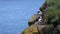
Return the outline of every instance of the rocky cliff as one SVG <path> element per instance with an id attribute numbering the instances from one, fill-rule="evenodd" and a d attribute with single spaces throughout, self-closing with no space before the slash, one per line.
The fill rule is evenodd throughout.
<path id="1" fill-rule="evenodd" d="M 41 10 L 36 13 L 38 14 L 34 14 L 30 20 L 28 22 L 29 27 L 22 32 L 21 34 L 60 34 L 60 0 L 45 0 L 47 1 L 43 4 L 41 8 L 38 9 Z"/>

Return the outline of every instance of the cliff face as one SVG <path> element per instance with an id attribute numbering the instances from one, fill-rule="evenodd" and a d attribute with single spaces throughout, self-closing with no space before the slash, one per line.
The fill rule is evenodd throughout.
<path id="1" fill-rule="evenodd" d="M 60 0 L 45 0 L 47 1 L 43 4 L 41 8 L 38 9 L 41 10 L 36 13 L 38 14 L 34 14 L 30 20 L 28 22 L 29 27 L 22 32 L 21 34 L 60 34 Z"/>

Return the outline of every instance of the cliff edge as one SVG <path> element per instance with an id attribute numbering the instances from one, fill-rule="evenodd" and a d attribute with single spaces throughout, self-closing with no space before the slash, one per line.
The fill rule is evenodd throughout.
<path id="1" fill-rule="evenodd" d="M 34 14 L 30 20 L 28 22 L 29 27 L 24 30 L 21 34 L 60 34 L 60 0 L 46 0 L 45 3 L 41 6 L 42 7 L 38 9 L 41 10 L 36 13 L 38 14 Z"/>

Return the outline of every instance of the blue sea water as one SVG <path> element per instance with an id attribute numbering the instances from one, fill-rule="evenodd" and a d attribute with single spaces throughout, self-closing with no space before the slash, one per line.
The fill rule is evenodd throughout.
<path id="1" fill-rule="evenodd" d="M 27 24 L 28 20 L 32 17 L 31 16 L 37 12 L 44 2 L 44 0 L 0 0 L 0 34 L 19 34 L 25 29 L 28 27 L 28 22 Z"/>

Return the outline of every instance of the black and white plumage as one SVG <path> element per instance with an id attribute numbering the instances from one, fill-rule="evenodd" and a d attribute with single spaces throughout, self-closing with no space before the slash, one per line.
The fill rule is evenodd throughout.
<path id="1" fill-rule="evenodd" d="M 36 12 L 40 15 L 42 15 L 42 11 L 40 11 Z"/>
<path id="2" fill-rule="evenodd" d="M 42 11 L 38 11 L 38 15 L 40 15 L 39 19 L 37 19 L 39 20 L 34 23 L 36 24 L 42 23 Z"/>

